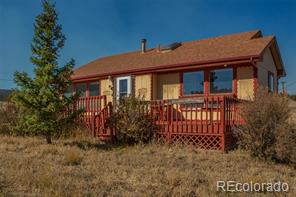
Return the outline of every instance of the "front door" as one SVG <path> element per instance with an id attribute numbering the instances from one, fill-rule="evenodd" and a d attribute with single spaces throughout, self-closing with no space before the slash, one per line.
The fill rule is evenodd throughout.
<path id="1" fill-rule="evenodd" d="M 125 97 L 131 94 L 131 77 L 129 76 L 125 76 L 127 77 L 118 77 L 117 79 L 116 88 L 117 86 L 116 91 L 116 96 L 117 100 L 120 100 Z"/>

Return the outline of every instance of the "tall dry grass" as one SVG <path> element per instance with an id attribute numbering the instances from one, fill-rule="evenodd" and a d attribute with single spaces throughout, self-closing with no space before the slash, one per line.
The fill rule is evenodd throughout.
<path id="1" fill-rule="evenodd" d="M 295 196 L 296 170 L 288 166 L 263 162 L 252 158 L 244 152 L 236 151 L 223 154 L 221 152 L 196 150 L 190 147 L 173 146 L 154 144 L 119 147 L 97 143 L 95 139 L 85 137 L 73 139 L 55 141 L 53 145 L 46 145 L 43 139 L 35 138 L 9 137 L 0 136 L 0 195 L 7 196 L 11 195 L 16 196 L 216 196 L 234 196 L 234 193 L 216 193 L 216 180 L 232 180 L 244 182 L 269 182 L 284 181 L 289 183 L 290 191 L 286 196 Z M 243 193 L 242 196 L 249 196 L 249 193 Z"/>
<path id="2" fill-rule="evenodd" d="M 290 101 L 287 96 L 271 93 L 264 89 L 259 89 L 256 93 L 254 100 L 251 102 L 246 102 L 242 104 L 242 114 L 245 123 L 234 128 L 234 131 L 238 140 L 239 145 L 244 149 L 249 151 L 252 156 L 268 160 L 273 160 L 293 164 L 296 166 L 296 125 L 294 121 L 290 121 L 293 119 L 292 113 L 292 109 L 289 105 Z"/>

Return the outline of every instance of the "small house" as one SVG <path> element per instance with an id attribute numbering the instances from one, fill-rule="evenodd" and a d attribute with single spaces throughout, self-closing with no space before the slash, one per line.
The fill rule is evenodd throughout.
<path id="1" fill-rule="evenodd" d="M 231 121 L 234 125 L 234 100 L 252 100 L 256 90 L 259 86 L 266 87 L 269 91 L 278 92 L 278 80 L 286 75 L 279 49 L 275 36 L 263 36 L 261 30 L 253 31 L 188 42 L 177 42 L 166 45 L 160 45 L 150 48 L 146 39 L 142 39 L 140 43 L 140 49 L 136 51 L 100 58 L 80 67 L 73 72 L 73 92 L 78 91 L 82 93 L 82 99 L 99 97 L 106 99 L 105 104 L 114 102 L 128 95 L 132 95 L 154 103 L 154 105 L 160 105 L 157 111 L 150 109 L 151 113 L 159 114 L 157 120 L 163 127 L 159 134 L 164 138 L 168 138 L 173 141 L 187 141 L 198 144 L 202 141 L 213 141 L 210 146 L 218 149 L 225 148 L 227 131 Z M 203 145 L 206 149 L 208 145 Z"/>

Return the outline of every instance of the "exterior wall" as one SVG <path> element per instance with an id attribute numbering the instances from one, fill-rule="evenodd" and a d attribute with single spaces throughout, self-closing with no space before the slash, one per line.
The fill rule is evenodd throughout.
<path id="1" fill-rule="evenodd" d="M 157 74 L 152 74 L 152 99 L 155 100 L 157 99 Z"/>
<path id="2" fill-rule="evenodd" d="M 276 66 L 273 59 L 270 49 L 268 49 L 264 52 L 263 57 L 263 61 L 258 63 L 258 84 L 259 86 L 267 88 L 268 86 L 268 72 L 270 72 L 274 74 L 274 85 L 276 92 L 277 90 L 277 71 Z"/>
<path id="3" fill-rule="evenodd" d="M 179 85 L 180 81 L 179 77 L 179 73 L 171 73 L 167 74 L 161 74 L 157 75 L 157 99 L 178 99 L 179 97 Z"/>
<path id="4" fill-rule="evenodd" d="M 180 93 L 181 83 L 180 75 L 179 71 L 174 73 L 153 73 L 138 75 L 134 76 L 132 82 L 132 91 L 134 96 L 138 97 L 142 97 L 146 100 L 167 99 L 179 99 Z M 257 84 L 263 86 L 267 86 L 268 80 L 268 72 L 274 73 L 275 84 L 274 85 L 276 91 L 277 89 L 277 72 L 271 53 L 268 48 L 263 55 L 263 61 L 258 63 L 256 67 L 250 66 L 238 66 L 235 71 L 234 78 L 233 87 L 236 94 L 239 99 L 252 100 L 254 96 L 254 89 Z M 100 80 L 100 95 L 106 95 L 108 103 L 113 101 L 113 97 L 111 88 L 113 84 L 109 79 Z"/>
<path id="5" fill-rule="evenodd" d="M 251 66 L 247 66 L 249 67 L 237 67 L 237 96 L 239 99 L 252 100 L 254 96 L 254 90 L 253 67 Z"/>
<path id="6" fill-rule="evenodd" d="M 151 100 L 152 98 L 152 89 L 151 91 L 152 85 L 152 79 L 151 74 L 146 74 L 148 75 L 141 75 L 135 76 L 135 96 L 137 97 L 144 98 L 146 100 Z"/>
<path id="7" fill-rule="evenodd" d="M 109 79 L 105 79 L 100 81 L 100 87 L 101 85 L 100 90 L 101 90 L 100 94 L 102 95 L 106 95 L 107 97 L 107 102 L 111 102 L 113 101 L 113 97 L 111 88 L 109 87 L 113 87 L 112 81 L 108 80 Z"/>

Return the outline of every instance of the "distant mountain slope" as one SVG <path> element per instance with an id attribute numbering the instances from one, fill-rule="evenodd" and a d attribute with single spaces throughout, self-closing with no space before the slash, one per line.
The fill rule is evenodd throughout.
<path id="1" fill-rule="evenodd" d="M 3 101 L 7 100 L 8 96 L 12 93 L 12 90 L 2 89 L 0 89 L 0 101 Z"/>

